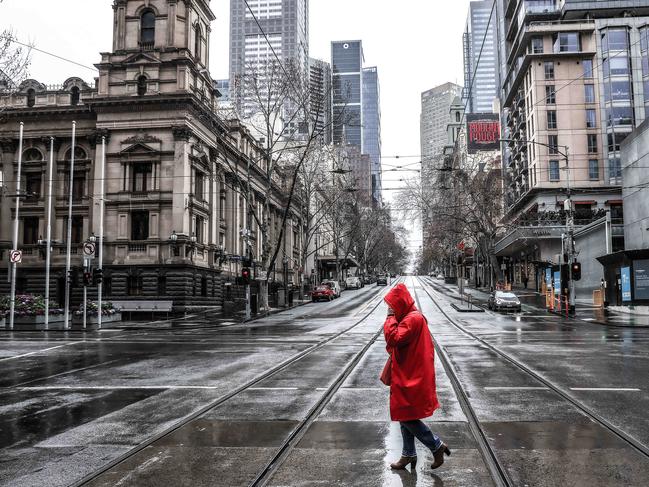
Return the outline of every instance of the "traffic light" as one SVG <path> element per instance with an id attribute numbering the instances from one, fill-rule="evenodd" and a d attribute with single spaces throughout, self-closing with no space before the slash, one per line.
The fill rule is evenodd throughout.
<path id="1" fill-rule="evenodd" d="M 581 263 L 575 261 L 572 265 L 572 279 L 575 281 L 579 281 L 581 278 Z"/>
<path id="2" fill-rule="evenodd" d="M 247 285 L 251 284 L 250 283 L 250 270 L 248 267 L 244 267 L 242 270 L 241 276 L 244 284 Z"/>
<path id="3" fill-rule="evenodd" d="M 93 285 L 97 285 L 101 283 L 103 279 L 103 269 L 94 269 L 93 272 Z"/>
<path id="4" fill-rule="evenodd" d="M 92 273 L 88 270 L 84 270 L 83 275 L 83 281 L 84 287 L 86 287 L 92 285 L 93 277 L 92 278 Z"/>
<path id="5" fill-rule="evenodd" d="M 68 276 L 67 276 L 70 287 L 77 287 L 79 278 L 78 273 L 78 269 L 76 268 L 71 268 L 68 272 Z"/>

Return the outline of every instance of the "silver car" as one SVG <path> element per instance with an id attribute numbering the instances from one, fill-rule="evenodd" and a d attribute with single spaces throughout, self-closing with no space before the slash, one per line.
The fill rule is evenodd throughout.
<path id="1" fill-rule="evenodd" d="M 503 310 L 512 310 L 520 312 L 521 310 L 521 303 L 519 298 L 513 292 L 503 291 L 496 291 L 492 292 L 488 300 L 488 308 L 496 311 Z"/>

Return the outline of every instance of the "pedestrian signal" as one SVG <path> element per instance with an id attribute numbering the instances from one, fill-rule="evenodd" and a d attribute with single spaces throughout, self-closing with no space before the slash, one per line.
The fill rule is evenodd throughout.
<path id="1" fill-rule="evenodd" d="M 97 285 L 101 283 L 103 279 L 103 269 L 94 269 L 93 272 L 93 285 Z"/>
<path id="2" fill-rule="evenodd" d="M 575 281 L 579 281 L 581 278 L 581 263 L 575 261 L 572 265 L 572 279 Z"/>
<path id="3" fill-rule="evenodd" d="M 250 269 L 246 267 L 245 266 L 242 270 L 241 276 L 244 284 L 246 285 L 250 284 Z"/>

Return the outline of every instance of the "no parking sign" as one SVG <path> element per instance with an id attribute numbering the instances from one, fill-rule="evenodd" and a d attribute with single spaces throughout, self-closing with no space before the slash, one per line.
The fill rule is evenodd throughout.
<path id="1" fill-rule="evenodd" d="M 10 255 L 10 259 L 11 263 L 21 263 L 22 261 L 22 251 L 20 250 L 11 250 Z"/>

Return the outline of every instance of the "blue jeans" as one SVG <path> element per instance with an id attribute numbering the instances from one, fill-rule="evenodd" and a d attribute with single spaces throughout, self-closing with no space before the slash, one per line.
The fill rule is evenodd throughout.
<path id="1" fill-rule="evenodd" d="M 433 452 L 437 450 L 442 445 L 442 441 L 420 420 L 400 422 L 401 433 L 403 440 L 403 449 L 402 456 L 409 457 L 413 457 L 417 455 L 415 445 L 415 437 L 418 439 Z"/>

